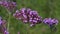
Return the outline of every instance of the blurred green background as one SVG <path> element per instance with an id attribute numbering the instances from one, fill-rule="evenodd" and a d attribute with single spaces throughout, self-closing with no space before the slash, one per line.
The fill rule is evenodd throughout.
<path id="1" fill-rule="evenodd" d="M 42 16 L 44 18 L 48 17 L 57 18 L 60 22 L 60 0 L 12 0 L 17 3 L 17 7 L 16 10 L 18 9 L 19 11 L 19 9 L 24 7 L 29 8 L 31 8 L 33 10 L 37 10 L 40 16 Z M 14 10 L 14 11 L 11 15 L 10 22 L 11 20 L 10 24 L 9 28 L 10 26 L 9 30 L 10 34 L 17 34 L 18 30 L 20 33 L 21 34 L 51 34 L 50 31 L 49 26 L 42 24 L 44 23 L 38 24 L 34 27 L 30 28 L 32 27 L 29 27 L 29 24 L 23 24 L 20 20 L 16 20 L 13 16 L 12 14 L 16 11 Z M 0 16 L 2 16 L 4 20 L 5 18 L 8 22 L 8 15 L 7 10 L 3 7 L 0 6 Z M 59 24 L 55 27 L 57 27 L 57 31 L 52 33 L 55 34 L 60 34 L 60 23 L 57 23 Z"/>

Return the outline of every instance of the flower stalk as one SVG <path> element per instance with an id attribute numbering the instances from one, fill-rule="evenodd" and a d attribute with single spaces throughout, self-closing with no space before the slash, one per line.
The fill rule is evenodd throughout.
<path id="1" fill-rule="evenodd" d="M 9 27 L 10 21 L 11 17 L 10 19 L 11 14 L 12 13 L 8 12 L 9 16 L 8 14 L 9 18 L 8 16 L 8 25 L 7 29 L 9 32 Z"/>

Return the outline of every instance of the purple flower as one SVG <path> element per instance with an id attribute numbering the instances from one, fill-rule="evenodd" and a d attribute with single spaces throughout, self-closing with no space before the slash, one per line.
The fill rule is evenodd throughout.
<path id="1" fill-rule="evenodd" d="M 22 8 L 21 10 L 20 8 L 21 13 L 23 13 L 23 15 L 26 11 L 25 12 L 26 8 Z"/>
<path id="2" fill-rule="evenodd" d="M 21 14 L 19 10 L 17 10 L 15 11 L 17 12 L 12 15 L 17 19 L 21 20 Z"/>
<path id="3" fill-rule="evenodd" d="M 2 1 L 2 6 L 7 7 L 8 6 L 8 2 L 6 1 Z"/>
<path id="4" fill-rule="evenodd" d="M 0 5 L 1 5 L 8 9 L 9 10 L 11 10 L 15 8 L 16 6 L 16 2 L 10 2 L 4 1 L 0 1 Z"/>
<path id="5" fill-rule="evenodd" d="M 35 24 L 43 22 L 42 21 L 42 17 L 39 16 L 37 11 L 33 10 L 32 10 L 29 8 L 21 8 L 21 9 L 16 11 L 13 15 L 15 18 L 20 20 L 25 23 L 28 23 L 29 21 L 30 24 Z M 32 26 L 33 26 L 34 25 L 32 25 Z"/>
<path id="6" fill-rule="evenodd" d="M 10 11 L 10 9 L 14 9 L 16 7 L 16 3 L 14 2 L 8 2 L 8 6 L 7 7 Z"/>
<path id="7" fill-rule="evenodd" d="M 46 18 L 42 21 L 46 24 L 51 25 L 55 24 L 56 26 L 58 24 L 58 20 L 54 18 L 55 19 L 50 18 Z"/>
<path id="8" fill-rule="evenodd" d="M 0 18 L 0 29 L 2 33 L 7 32 L 5 31 L 6 29 L 6 20 L 2 19 L 1 15 Z"/>
<path id="9" fill-rule="evenodd" d="M 33 17 L 34 15 L 34 17 L 38 15 L 37 11 L 30 11 L 29 15 L 31 16 L 28 17 Z"/>
<path id="10" fill-rule="evenodd" d="M 10 33 L 6 30 L 5 29 L 4 34 L 8 34 Z"/>

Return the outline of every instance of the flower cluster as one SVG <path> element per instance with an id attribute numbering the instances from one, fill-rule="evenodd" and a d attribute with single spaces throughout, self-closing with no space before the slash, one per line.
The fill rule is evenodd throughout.
<path id="1" fill-rule="evenodd" d="M 38 23 L 41 23 L 42 19 L 43 18 L 39 16 L 37 11 L 33 10 L 32 10 L 29 8 L 23 8 L 21 9 L 16 11 L 13 15 L 16 19 L 22 20 L 22 22 L 26 23 L 30 23 L 31 25 L 29 26 L 33 26 L 34 25 Z M 33 25 L 32 25 L 32 24 L 33 24 Z"/>
<path id="2" fill-rule="evenodd" d="M 46 24 L 51 25 L 57 25 L 58 24 L 58 20 L 54 18 L 55 19 L 50 18 L 46 18 L 42 21 Z"/>
<path id="3" fill-rule="evenodd" d="M 54 18 L 53 19 L 51 18 L 46 18 L 42 21 L 46 24 L 49 25 L 49 26 L 51 30 L 52 31 L 56 31 L 57 30 L 55 25 L 59 24 L 58 23 L 58 20 Z"/>
<path id="4" fill-rule="evenodd" d="M 3 34 L 7 34 L 8 30 L 7 32 L 6 25 L 6 20 L 3 20 L 1 16 L 0 18 L 0 30 Z"/>
<path id="5" fill-rule="evenodd" d="M 0 1 L 0 5 L 3 6 L 9 10 L 10 10 L 16 7 L 16 3 L 14 2 L 10 2 L 4 1 Z"/>

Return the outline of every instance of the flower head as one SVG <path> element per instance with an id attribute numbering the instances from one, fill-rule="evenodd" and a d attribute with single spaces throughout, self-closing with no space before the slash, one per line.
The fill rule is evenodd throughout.
<path id="1" fill-rule="evenodd" d="M 8 9 L 9 10 L 11 10 L 15 8 L 16 6 L 16 2 L 10 2 L 4 1 L 0 1 L 0 5 L 1 5 Z"/>
<path id="2" fill-rule="evenodd" d="M 45 18 L 43 21 L 44 23 L 50 25 L 54 25 L 52 24 L 57 25 L 58 24 L 58 20 L 54 18 L 55 19 L 49 18 Z"/>
<path id="3" fill-rule="evenodd" d="M 14 2 L 8 2 L 8 6 L 5 8 L 8 8 L 10 11 L 10 9 L 14 9 L 16 7 L 16 3 Z"/>
<path id="4" fill-rule="evenodd" d="M 28 22 L 31 24 L 36 24 L 42 22 L 42 17 L 39 16 L 37 11 L 33 10 L 32 10 L 29 8 L 23 8 L 21 9 L 16 11 L 13 15 L 15 18 L 20 20 L 25 23 L 29 23 Z"/>

